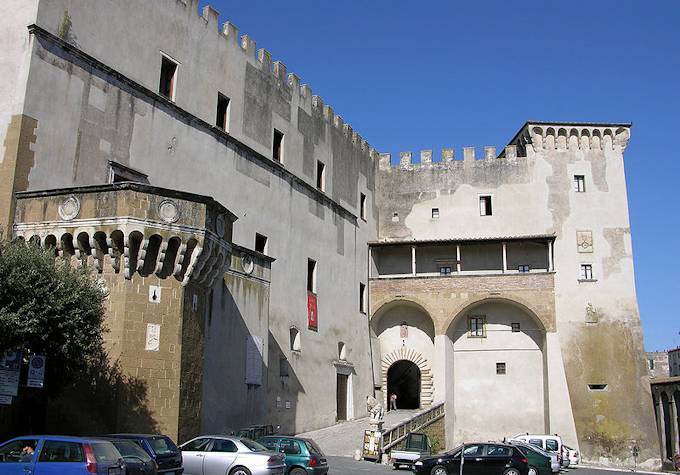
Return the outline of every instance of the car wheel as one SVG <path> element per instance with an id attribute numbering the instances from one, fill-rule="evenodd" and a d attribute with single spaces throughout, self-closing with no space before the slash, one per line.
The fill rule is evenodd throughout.
<path id="1" fill-rule="evenodd" d="M 508 468 L 504 473 L 504 475 L 520 475 L 520 472 L 515 468 Z"/>
<path id="2" fill-rule="evenodd" d="M 398 470 L 399 468 L 399 464 L 393 464 L 393 470 Z"/>
<path id="3" fill-rule="evenodd" d="M 289 473 L 289 475 L 307 475 L 305 470 L 301 468 L 297 467 L 295 468 L 293 468 Z"/>
<path id="4" fill-rule="evenodd" d="M 239 466 L 240 467 L 236 467 L 229 472 L 229 475 L 251 475 L 251 473 L 247 468 Z"/>
<path id="5" fill-rule="evenodd" d="M 441 465 L 435 465 L 437 466 L 433 467 L 430 473 L 432 475 L 448 475 L 447 468 Z"/>
<path id="6" fill-rule="evenodd" d="M 533 466 L 529 466 L 528 475 L 537 475 L 539 474 L 538 470 L 534 467 Z"/>

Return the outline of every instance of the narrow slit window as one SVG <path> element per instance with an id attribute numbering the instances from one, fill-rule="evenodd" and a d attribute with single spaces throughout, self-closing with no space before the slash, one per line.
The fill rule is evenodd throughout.
<path id="1" fill-rule="evenodd" d="M 439 208 L 432 208 L 431 211 L 431 218 L 434 219 L 439 219 L 440 214 L 439 212 Z"/>
<path id="2" fill-rule="evenodd" d="M 492 216 L 492 197 L 489 195 L 479 196 L 480 216 Z"/>
<path id="3" fill-rule="evenodd" d="M 307 276 L 307 288 L 308 292 L 316 294 L 317 290 L 317 278 L 316 274 L 317 270 L 317 262 L 311 259 L 308 259 Z"/>
<path id="4" fill-rule="evenodd" d="M 275 161 L 282 163 L 283 161 L 283 155 L 284 149 L 283 151 L 284 141 L 284 134 L 276 129 L 274 129 L 273 143 L 273 147 L 272 156 Z"/>
<path id="5" fill-rule="evenodd" d="M 162 54 L 161 59 L 162 59 L 161 68 L 159 88 L 159 94 L 172 101 L 175 101 L 176 80 L 178 64 Z"/>
<path id="6" fill-rule="evenodd" d="M 592 266 L 591 264 L 581 264 L 580 269 L 580 279 L 583 280 L 591 280 L 593 279 Z"/>
<path id="7" fill-rule="evenodd" d="M 504 362 L 497 362 L 496 365 L 496 374 L 501 375 L 505 375 L 506 373 L 506 363 Z"/>
<path id="8" fill-rule="evenodd" d="M 361 313 L 366 313 L 366 287 L 364 283 L 359 283 L 359 309 Z"/>
<path id="9" fill-rule="evenodd" d="M 606 391 L 608 385 L 606 384 L 588 384 L 588 389 L 591 391 Z"/>
<path id="10" fill-rule="evenodd" d="M 362 193 L 360 195 L 360 215 L 361 219 L 366 220 L 366 195 Z"/>
<path id="11" fill-rule="evenodd" d="M 262 235 L 258 233 L 256 233 L 255 240 L 255 251 L 256 251 L 260 253 L 265 254 L 267 253 L 267 248 L 268 240 L 267 236 Z"/>
<path id="12" fill-rule="evenodd" d="M 325 164 L 319 161 L 317 161 L 317 166 L 316 185 L 317 189 L 323 192 L 325 191 Z"/>
<path id="13" fill-rule="evenodd" d="M 217 110 L 216 115 L 216 126 L 221 129 L 227 131 L 229 122 L 228 117 L 229 111 L 230 99 L 222 94 L 218 94 Z"/>
<path id="14" fill-rule="evenodd" d="M 585 186 L 585 176 L 583 175 L 574 175 L 574 188 L 575 192 L 577 192 L 582 193 L 586 191 Z"/>

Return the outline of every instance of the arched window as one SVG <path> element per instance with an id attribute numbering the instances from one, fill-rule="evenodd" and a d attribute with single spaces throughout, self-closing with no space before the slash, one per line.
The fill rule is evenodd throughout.
<path id="1" fill-rule="evenodd" d="M 338 355 L 340 360 L 346 360 L 346 346 L 344 342 L 339 342 L 338 345 Z"/>
<path id="2" fill-rule="evenodd" d="M 298 329 L 294 327 L 290 327 L 290 349 L 293 351 L 301 351 L 301 337 L 300 333 Z"/>

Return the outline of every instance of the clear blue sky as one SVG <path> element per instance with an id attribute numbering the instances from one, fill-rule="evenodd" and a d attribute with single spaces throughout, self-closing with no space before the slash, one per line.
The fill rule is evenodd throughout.
<path id="1" fill-rule="evenodd" d="M 588 0 L 530 3 L 510 0 L 455 2 L 451 1 L 409 2 L 396 0 L 342 1 L 297 0 L 293 1 L 216 0 L 210 3 L 221 13 L 221 21 L 229 20 L 271 53 L 275 61 L 280 59 L 379 151 L 396 153 L 453 146 L 459 154 L 463 146 L 505 145 L 526 120 L 633 122 L 632 137 L 625 156 L 639 304 L 648 351 L 680 345 L 680 200 L 678 196 L 680 121 L 680 1 Z"/>

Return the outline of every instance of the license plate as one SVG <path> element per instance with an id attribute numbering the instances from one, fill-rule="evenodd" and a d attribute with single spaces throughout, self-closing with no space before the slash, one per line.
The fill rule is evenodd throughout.
<path id="1" fill-rule="evenodd" d="M 122 470 L 118 467 L 110 467 L 108 470 L 108 475 L 122 475 Z"/>

